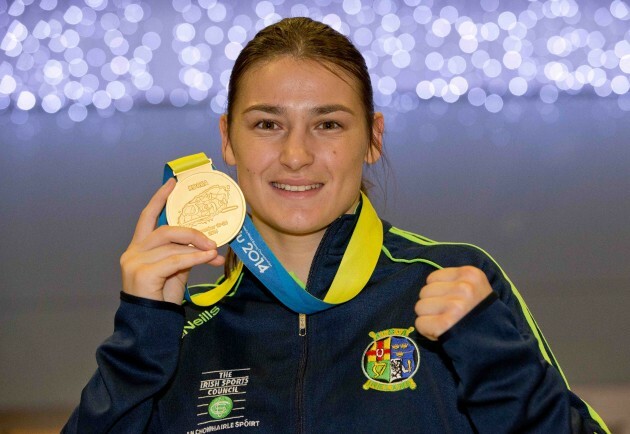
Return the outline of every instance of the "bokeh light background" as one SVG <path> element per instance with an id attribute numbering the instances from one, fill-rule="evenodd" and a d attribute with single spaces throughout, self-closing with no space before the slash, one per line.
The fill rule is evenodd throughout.
<path id="1" fill-rule="evenodd" d="M 8 115 L 12 123 L 24 126 L 19 137 L 29 139 L 39 132 L 37 122 L 29 122 L 29 113 L 41 110 L 56 117 L 59 127 L 67 129 L 84 120 L 92 110 L 104 118 L 145 105 L 200 106 L 212 113 L 223 114 L 231 65 L 246 42 L 260 29 L 287 16 L 308 16 L 326 23 L 346 35 L 362 50 L 372 76 L 377 106 L 402 114 L 416 109 L 424 101 L 437 99 L 452 104 L 461 100 L 516 122 L 524 109 L 522 99 L 536 99 L 540 116 L 550 123 L 559 116 L 553 103 L 565 96 L 593 94 L 600 98 L 615 99 L 620 111 L 630 111 L 630 7 L 622 0 L 608 2 L 563 0 L 501 2 L 494 0 L 448 2 L 413 0 L 398 1 L 321 0 L 299 3 L 277 0 L 231 2 L 216 0 L 173 0 L 170 5 L 124 0 L 91 0 L 68 2 L 53 0 L 17 0 L 10 5 L 4 0 L 0 2 L 0 114 Z"/>
<path id="2" fill-rule="evenodd" d="M 203 150 L 222 168 L 216 121 L 225 108 L 230 68 L 243 45 L 261 28 L 286 16 L 308 16 L 325 22 L 344 33 L 360 48 L 370 69 L 377 107 L 386 118 L 385 148 L 391 165 L 371 174 L 386 192 L 373 191 L 380 215 L 400 227 L 437 239 L 470 242 L 480 245 L 496 257 L 520 289 L 554 349 L 569 379 L 575 384 L 622 385 L 626 402 L 608 389 L 600 395 L 614 398 L 603 406 L 593 397 L 590 403 L 602 412 L 627 403 L 630 386 L 630 348 L 627 343 L 630 278 L 630 169 L 630 9 L 626 0 L 344 0 L 274 1 L 176 0 L 166 2 L 122 0 L 0 0 L 0 353 L 0 420 L 3 409 L 73 407 L 95 366 L 94 349 L 111 331 L 120 283 L 118 259 L 130 240 L 139 212 L 160 182 L 164 161 Z M 203 268 L 193 281 L 217 277 Z"/>

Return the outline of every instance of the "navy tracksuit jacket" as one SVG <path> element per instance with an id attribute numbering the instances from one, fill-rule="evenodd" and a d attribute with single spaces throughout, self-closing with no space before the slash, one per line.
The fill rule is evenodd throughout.
<path id="1" fill-rule="evenodd" d="M 500 267 L 483 251 L 471 245 L 434 242 L 384 224 L 384 242 L 378 264 L 365 289 L 352 301 L 307 317 L 288 310 L 246 269 L 231 294 L 211 308 L 152 301 L 122 294 L 113 334 L 97 351 L 98 370 L 82 392 L 81 401 L 63 431 L 67 433 L 178 433 L 185 434 L 254 432 L 271 433 L 604 433 L 609 432 L 597 414 L 569 390 L 555 360 L 522 299 Z M 471 265 L 484 270 L 495 291 L 436 342 L 429 341 L 413 329 L 418 292 L 435 268 Z M 307 284 L 310 291 L 322 298 L 333 278 L 355 224 L 356 216 L 344 215 L 331 225 L 319 246 Z"/>

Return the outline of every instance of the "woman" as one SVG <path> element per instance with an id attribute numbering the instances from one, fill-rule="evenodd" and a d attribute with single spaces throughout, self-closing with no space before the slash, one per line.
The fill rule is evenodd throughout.
<path id="1" fill-rule="evenodd" d="M 229 252 L 226 270 L 231 294 L 213 306 L 182 305 L 189 268 L 206 263 L 217 266 L 224 263 L 213 242 L 194 229 L 164 226 L 155 229 L 156 220 L 176 182 L 170 180 L 160 188 L 142 213 L 129 248 L 122 256 L 123 289 L 114 335 L 97 350 L 98 369 L 66 427 L 65 432 L 171 432 L 199 433 L 245 429 L 263 432 L 485 432 L 598 433 L 609 432 L 597 414 L 568 390 L 560 369 L 516 289 L 495 262 L 480 249 L 467 245 L 437 243 L 380 222 L 361 190 L 363 166 L 375 163 L 382 156 L 383 115 L 374 112 L 369 76 L 362 56 L 347 39 L 324 24 L 294 17 L 264 29 L 242 51 L 231 74 L 227 114 L 220 119 L 223 155 L 226 163 L 236 166 L 239 184 L 250 207 L 251 220 L 265 243 L 293 278 L 291 284 L 334 306 L 306 316 L 299 307 L 287 307 L 266 287 L 260 270 L 235 267 L 237 259 Z M 351 296 L 329 297 L 338 278 Z M 210 290 L 211 286 L 190 289 L 193 294 Z M 371 255 L 375 264 L 365 264 Z"/>

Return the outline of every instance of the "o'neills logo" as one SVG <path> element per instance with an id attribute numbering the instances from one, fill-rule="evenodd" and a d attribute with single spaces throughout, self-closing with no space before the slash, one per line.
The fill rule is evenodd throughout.
<path id="1" fill-rule="evenodd" d="M 205 310 L 196 318 L 192 320 L 188 320 L 186 324 L 184 325 L 183 330 L 182 338 L 186 336 L 188 332 L 193 330 L 203 325 L 209 321 L 219 313 L 220 308 L 214 305 L 211 310 Z"/>
<path id="2" fill-rule="evenodd" d="M 367 346 L 363 354 L 362 367 L 364 375 L 369 379 L 363 386 L 364 390 L 372 389 L 380 391 L 399 391 L 407 388 L 416 389 L 416 384 L 412 378 L 416 374 L 420 361 L 419 349 L 414 341 L 409 336 L 415 329 L 411 327 L 407 329 L 389 329 L 375 333 L 370 331 L 369 335 L 374 341 Z"/>

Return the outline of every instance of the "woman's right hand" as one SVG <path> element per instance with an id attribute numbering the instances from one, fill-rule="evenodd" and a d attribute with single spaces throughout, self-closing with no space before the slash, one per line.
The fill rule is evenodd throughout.
<path id="1" fill-rule="evenodd" d="M 201 232 L 191 228 L 168 226 L 156 227 L 158 217 L 176 183 L 174 179 L 169 179 L 155 194 L 141 213 L 131 243 L 121 257 L 121 262 L 123 291 L 139 297 L 181 304 L 184 296 L 185 287 L 191 267 L 206 263 L 217 266 L 224 264 L 224 258 L 218 254 L 216 244 Z"/>

